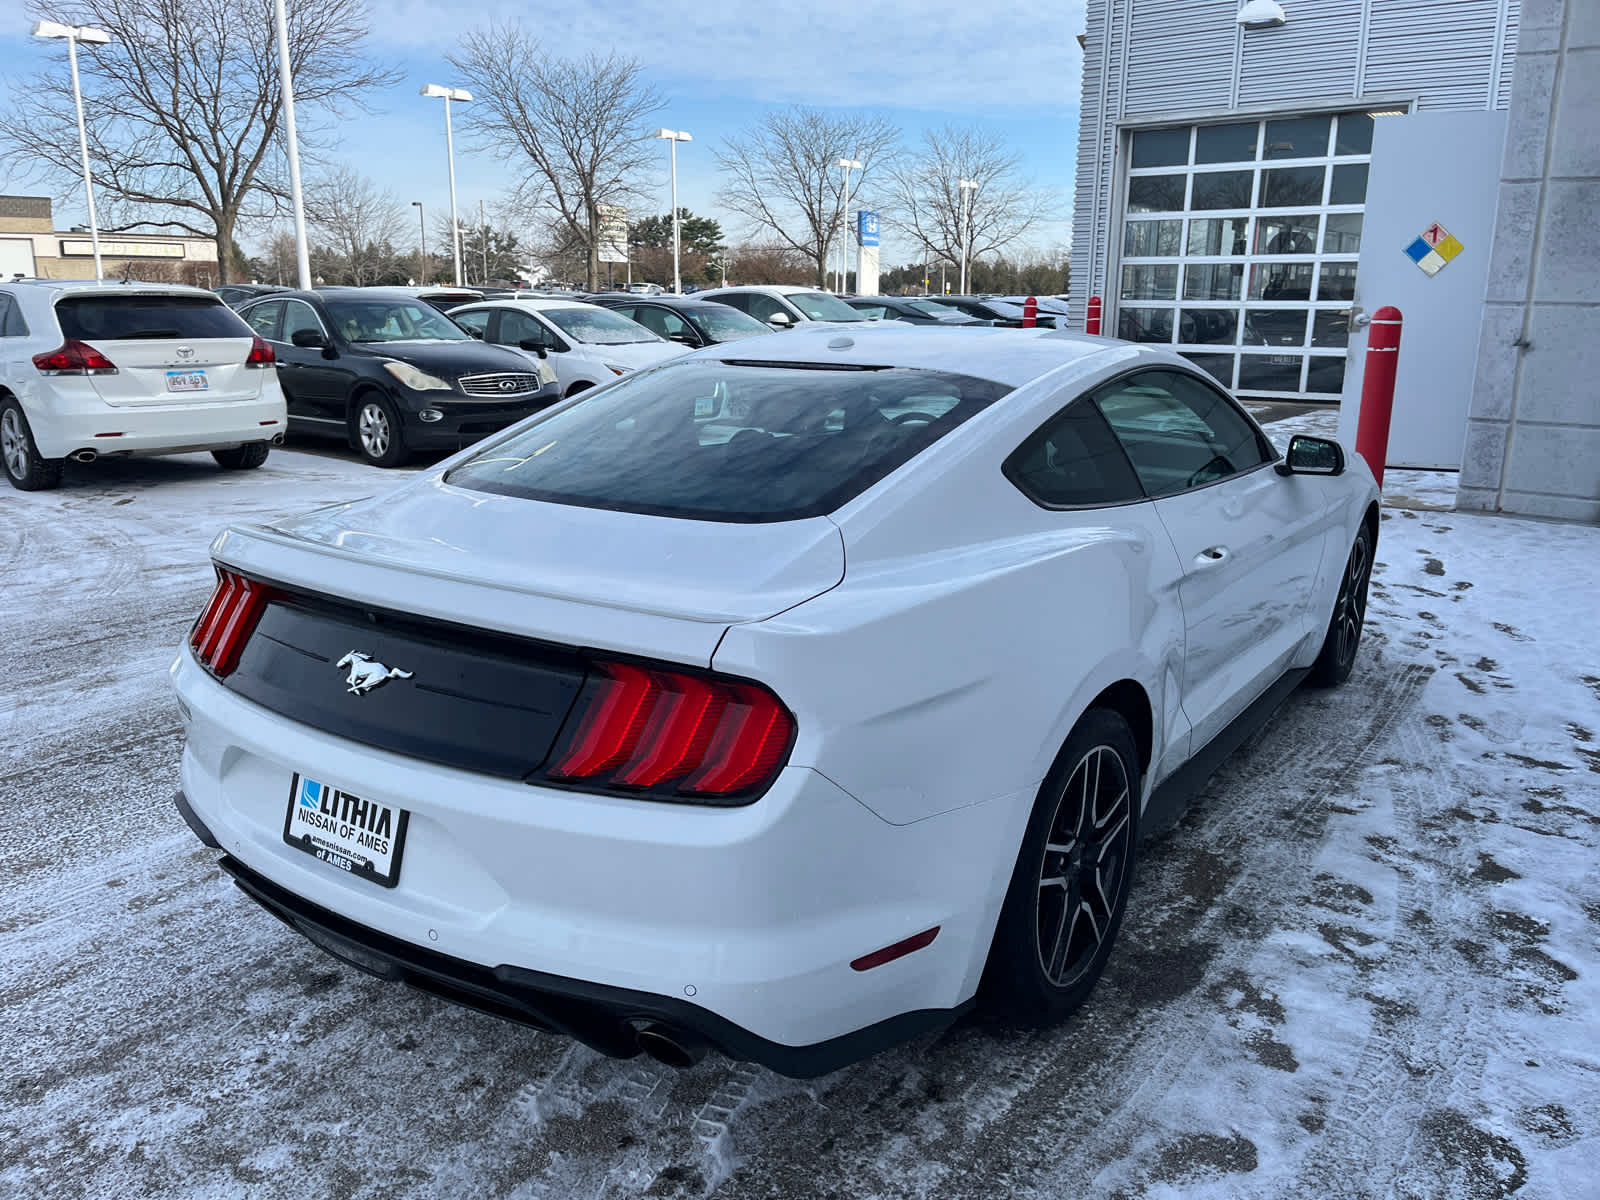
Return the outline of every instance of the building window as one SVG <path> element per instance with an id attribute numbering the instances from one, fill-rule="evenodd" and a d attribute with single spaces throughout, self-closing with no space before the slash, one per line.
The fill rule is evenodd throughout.
<path id="1" fill-rule="evenodd" d="M 1373 118 L 1363 111 L 1133 131 L 1130 139 L 1120 267 L 1117 273 L 1117 334 L 1130 340 L 1170 344 L 1202 369 L 1243 394 L 1335 399 L 1342 389 L 1372 140 Z"/>

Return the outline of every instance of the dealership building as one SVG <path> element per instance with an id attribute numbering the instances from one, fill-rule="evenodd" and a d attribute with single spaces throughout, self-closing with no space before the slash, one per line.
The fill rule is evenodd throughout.
<path id="1" fill-rule="evenodd" d="M 1591 265 L 1600 259 L 1600 0 L 1088 0 L 1072 260 L 1072 306 L 1081 328 L 1090 296 L 1102 297 L 1105 333 L 1172 347 L 1245 398 L 1286 398 L 1340 405 L 1340 438 L 1353 443 L 1370 315 L 1388 304 L 1405 314 L 1389 459 L 1392 465 L 1459 470 L 1457 507 L 1600 522 L 1600 273 Z"/>
<path id="2" fill-rule="evenodd" d="M 19 276 L 60 279 L 90 279 L 94 278 L 93 245 L 87 229 L 56 230 L 51 199 L 45 197 L 0 195 L 0 281 Z M 216 246 L 210 239 L 166 235 L 110 233 L 101 236 L 102 269 L 106 278 L 129 278 L 150 282 L 187 282 L 212 287 L 218 280 Z"/>

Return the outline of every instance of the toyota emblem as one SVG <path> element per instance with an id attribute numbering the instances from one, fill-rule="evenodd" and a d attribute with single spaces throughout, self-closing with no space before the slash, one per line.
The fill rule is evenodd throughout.
<path id="1" fill-rule="evenodd" d="M 174 350 L 178 358 L 185 359 L 190 359 L 194 357 L 195 351 L 193 347 L 185 345 L 180 345 Z"/>

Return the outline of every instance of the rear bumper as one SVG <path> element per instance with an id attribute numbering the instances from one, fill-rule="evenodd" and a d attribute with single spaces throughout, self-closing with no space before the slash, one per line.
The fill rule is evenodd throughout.
<path id="1" fill-rule="evenodd" d="M 103 402 L 87 387 L 58 387 L 24 400 L 24 408 L 41 456 L 60 459 L 83 449 L 102 454 L 158 454 L 222 448 L 253 442 L 269 441 L 287 431 L 287 412 L 275 376 L 264 376 L 260 394 L 253 398 L 197 403 L 113 406 Z"/>
<path id="2" fill-rule="evenodd" d="M 602 1053 L 623 1059 L 639 1054 L 641 1029 L 669 1030 L 678 1044 L 715 1050 L 732 1059 L 753 1062 L 791 1077 L 810 1078 L 832 1071 L 919 1034 L 943 1028 L 972 1007 L 972 1000 L 951 1010 L 929 1010 L 903 1014 L 849 1034 L 809 1046 L 789 1046 L 770 1041 L 699 1006 L 681 1000 L 549 974 L 505 964 L 488 967 L 424 949 L 361 926 L 290 892 L 227 855 L 218 862 L 243 892 L 292 929 L 341 961 L 388 982 L 400 982 L 457 1004 L 539 1029 L 569 1036 Z M 174 800 L 185 821 L 207 846 L 216 842 L 179 791 Z"/>
<path id="3" fill-rule="evenodd" d="M 812 769 L 789 766 L 760 802 L 739 808 L 714 809 L 562 791 L 440 766 L 341 739 L 258 706 L 217 683 L 183 650 L 173 668 L 173 683 L 189 715 L 180 781 L 193 819 L 239 869 L 224 864 L 255 898 L 320 944 L 357 962 L 364 947 L 376 972 L 513 1019 L 567 1031 L 612 1054 L 634 1053 L 631 1023 L 650 1019 L 689 1032 L 726 1053 L 793 1074 L 816 1074 L 955 1016 L 974 996 L 1016 851 L 1008 837 L 1032 796 L 1010 797 L 900 826 L 888 824 Z M 291 778 L 297 771 L 410 813 L 398 885 L 382 888 L 319 862 L 282 839 Z M 853 970 L 853 960 L 937 925 L 933 944 L 870 970 Z"/>

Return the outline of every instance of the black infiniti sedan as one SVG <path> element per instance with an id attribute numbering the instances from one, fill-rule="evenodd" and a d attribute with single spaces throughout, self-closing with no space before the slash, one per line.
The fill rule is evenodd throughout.
<path id="1" fill-rule="evenodd" d="M 560 395 L 554 373 L 513 350 L 482 344 L 431 305 L 405 293 L 373 289 L 329 291 L 284 291 L 240 305 L 240 314 L 256 333 L 273 344 L 292 431 L 342 437 L 369 462 L 384 467 L 401 465 L 417 450 L 457 449 L 505 427 L 554 402 Z"/>
<path id="2" fill-rule="evenodd" d="M 664 338 L 694 348 L 773 333 L 772 327 L 740 310 L 705 300 L 668 295 L 643 296 L 635 294 L 602 293 L 587 297 L 588 302 L 609 308 Z"/>

